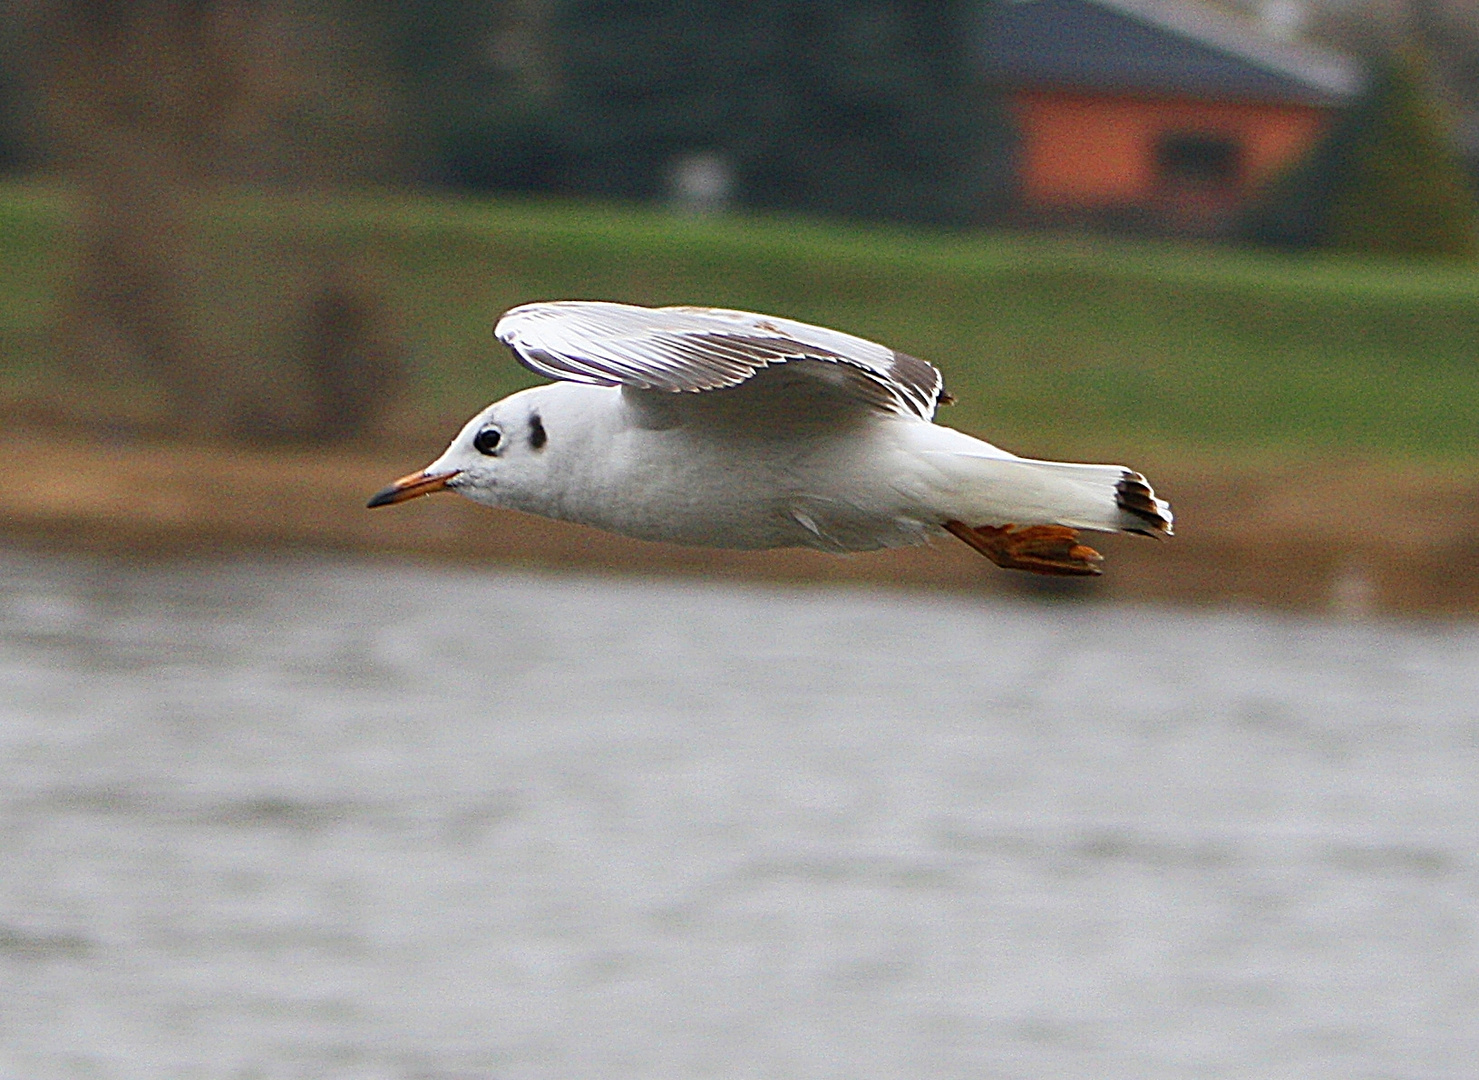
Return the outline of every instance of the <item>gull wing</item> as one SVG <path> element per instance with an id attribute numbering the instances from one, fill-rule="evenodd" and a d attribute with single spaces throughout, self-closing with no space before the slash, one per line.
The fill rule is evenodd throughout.
<path id="1" fill-rule="evenodd" d="M 767 368 L 798 361 L 816 361 L 793 366 L 795 370 L 843 387 L 849 395 L 878 410 L 931 420 L 944 385 L 939 371 L 927 362 L 855 336 L 793 320 L 728 309 L 697 307 L 650 308 L 598 301 L 557 301 L 522 305 L 505 312 L 494 332 L 526 368 L 553 379 L 672 393 L 699 393 L 736 387 Z"/>

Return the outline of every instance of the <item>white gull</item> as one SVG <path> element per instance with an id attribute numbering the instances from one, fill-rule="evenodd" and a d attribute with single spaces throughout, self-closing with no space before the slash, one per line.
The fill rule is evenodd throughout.
<path id="1" fill-rule="evenodd" d="M 1103 557 L 1078 541 L 1078 530 L 1170 536 L 1173 516 L 1142 475 L 1122 466 L 1026 460 L 933 420 L 943 380 L 932 364 L 865 339 L 789 319 L 723 309 L 692 307 L 648 308 L 597 301 L 560 301 L 520 305 L 502 316 L 495 334 L 528 369 L 560 381 L 528 389 L 492 403 L 470 420 L 438 459 L 373 496 L 372 508 L 447 489 L 489 506 L 514 509 L 648 540 L 737 549 L 805 547 L 840 553 L 912 545 L 949 532 L 1002 567 L 1063 575 L 1098 575 Z"/>

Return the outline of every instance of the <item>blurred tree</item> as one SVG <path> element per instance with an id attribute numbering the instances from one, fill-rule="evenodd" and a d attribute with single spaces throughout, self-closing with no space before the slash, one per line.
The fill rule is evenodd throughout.
<path id="1" fill-rule="evenodd" d="M 561 183 L 561 151 L 553 113 L 554 83 L 549 32 L 554 0 L 378 0 L 359 9 L 386 44 L 386 52 L 406 93 L 409 146 L 424 180 L 484 190 L 523 191 L 552 190 Z"/>
<path id="2" fill-rule="evenodd" d="M 1001 134 L 989 124 L 989 97 L 973 74 L 971 43 L 977 4 L 946 0 L 818 0 L 789 5 L 773 62 L 779 97 L 767 103 L 751 135 L 753 149 L 741 173 L 747 201 L 756 206 L 796 208 L 840 216 L 961 225 L 979 218 L 984 208 L 983 184 L 992 137 Z"/>
<path id="3" fill-rule="evenodd" d="M 324 304 L 344 293 L 343 253 L 323 252 L 307 237 L 224 236 L 217 211 L 234 186 L 246 181 L 293 189 L 384 177 L 395 158 L 389 97 L 357 51 L 365 48 L 328 7 L 173 0 L 47 0 L 30 9 L 32 52 L 58 163 L 76 180 L 80 205 L 76 282 L 64 326 L 67 347 L 80 373 L 159 387 L 167 425 L 189 435 L 247 434 L 261 437 L 338 438 L 356 434 L 374 422 L 378 404 L 354 392 L 365 380 L 388 389 L 398 371 L 398 350 L 370 315 L 384 306 L 361 296 L 356 319 L 323 319 Z M 352 335 L 333 347 L 338 359 L 326 367 L 322 361 L 326 324 Z M 341 397 L 350 413 L 323 424 Z M 382 370 L 345 375 L 355 363 Z"/>
<path id="4" fill-rule="evenodd" d="M 1253 241 L 1280 247 L 1321 247 L 1383 254 L 1470 258 L 1479 252 L 1479 222 L 1473 190 L 1453 148 L 1437 104 L 1425 93 L 1421 64 L 1412 53 L 1372 63 L 1373 73 L 1365 91 L 1348 109 L 1307 160 L 1278 179 L 1249 215 L 1245 231 Z"/>
<path id="5" fill-rule="evenodd" d="M 1247 212 L 1243 224 L 1243 234 L 1255 243 L 1278 248 L 1304 249 L 1328 245 L 1330 209 L 1337 189 L 1349 182 L 1353 147 L 1372 123 L 1374 98 L 1368 89 L 1341 113 L 1332 127 L 1305 158 L 1275 178 Z"/>
<path id="6" fill-rule="evenodd" d="M 552 29 L 558 42 L 558 115 L 572 190 L 632 198 L 660 196 L 670 166 L 685 155 L 703 152 L 727 161 L 735 173 L 737 197 L 745 205 L 852 217 L 957 224 L 977 218 L 982 210 L 982 179 L 993 133 L 986 96 L 972 73 L 970 46 L 978 4 L 960 0 L 562 0 Z"/>
<path id="7" fill-rule="evenodd" d="M 4 19 L 8 12 L 5 4 L 0 0 L 0 173 L 13 172 L 27 165 L 33 157 L 32 140 L 33 133 L 28 130 L 28 112 L 25 89 L 21 76 L 22 60 L 22 44 L 14 20 Z"/>
<path id="8" fill-rule="evenodd" d="M 728 186 L 742 204 L 853 217 L 955 223 L 977 220 L 987 208 L 985 184 L 1006 130 L 972 71 L 980 0 L 405 0 L 377 0 L 374 19 L 407 88 L 413 151 L 429 180 L 486 190 L 547 191 L 650 200 L 669 193 L 684 161 L 700 160 L 730 173 Z"/>
<path id="9" fill-rule="evenodd" d="M 1365 123 L 1346 151 L 1347 179 L 1335 187 L 1329 208 L 1328 243 L 1338 249 L 1397 255 L 1419 255 L 1469 259 L 1479 252 L 1479 217 L 1470 183 L 1461 167 L 1436 102 L 1426 94 L 1422 68 L 1416 54 L 1406 53 L 1376 69 Z"/>
<path id="10" fill-rule="evenodd" d="M 742 151 L 747 161 L 753 152 L 748 144 L 758 129 L 772 121 L 785 92 L 775 67 L 782 3 L 741 3 L 736 0 L 635 0 L 565 0 L 559 6 L 554 34 L 561 43 L 559 121 L 570 164 L 566 184 L 571 190 L 627 198 L 657 198 L 663 193 L 663 173 L 668 162 L 686 151 Z"/>

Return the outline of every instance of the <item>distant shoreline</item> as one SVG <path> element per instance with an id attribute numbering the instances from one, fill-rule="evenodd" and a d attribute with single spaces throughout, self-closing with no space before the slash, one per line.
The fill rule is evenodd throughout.
<path id="1" fill-rule="evenodd" d="M 1177 510 L 1177 537 L 1161 543 L 1129 537 L 1090 537 L 1106 556 L 1106 575 L 1083 585 L 1034 580 L 998 569 L 956 543 L 839 558 L 809 551 L 743 553 L 689 549 L 635 541 L 509 512 L 491 512 L 454 497 L 436 497 L 371 513 L 363 505 L 370 493 L 421 463 L 399 453 L 252 449 L 94 440 L 52 431 L 21 429 L 0 435 L 0 539 L 46 546 L 147 555 L 291 548 L 408 555 L 500 565 L 794 582 L 851 582 L 1011 595 L 1039 591 L 1104 599 L 1185 604 L 1248 604 L 1335 614 L 1479 615 L 1479 470 L 1330 463 L 1146 469 Z"/>

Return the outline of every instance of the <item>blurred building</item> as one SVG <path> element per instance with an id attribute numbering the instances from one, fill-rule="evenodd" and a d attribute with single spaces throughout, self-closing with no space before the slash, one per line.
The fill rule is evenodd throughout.
<path id="1" fill-rule="evenodd" d="M 1193 0 L 1009 0 L 988 6 L 981 56 L 986 79 L 1004 96 L 1017 133 L 1015 160 L 1017 214 L 1023 223 L 1096 225 L 1161 232 L 1215 235 L 1229 232 L 1265 182 L 1307 155 L 1341 108 L 1361 89 L 1362 67 L 1347 55 L 1293 41 L 1275 27 L 1239 21 Z"/>

